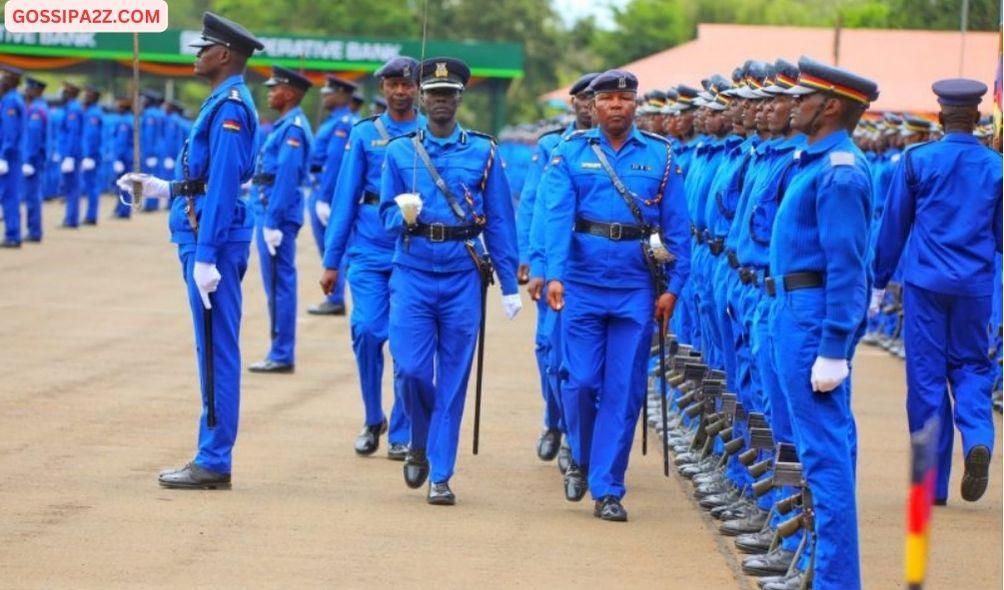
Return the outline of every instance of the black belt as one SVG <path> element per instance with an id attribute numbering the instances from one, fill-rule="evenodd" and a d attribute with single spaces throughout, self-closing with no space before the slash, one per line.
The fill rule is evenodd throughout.
<path id="1" fill-rule="evenodd" d="M 482 226 L 476 225 L 452 226 L 439 223 L 426 224 L 420 223 L 409 227 L 408 232 L 411 235 L 416 235 L 427 238 L 430 242 L 459 241 L 465 241 L 476 237 L 482 232 Z"/>
<path id="2" fill-rule="evenodd" d="M 377 194 L 369 192 L 364 192 L 360 203 L 366 205 L 378 205 L 380 202 L 380 196 Z"/>
<path id="3" fill-rule="evenodd" d="M 575 222 L 575 231 L 606 238 L 615 241 L 640 239 L 650 234 L 648 229 L 634 225 L 618 223 L 606 223 L 580 219 Z"/>
<path id="4" fill-rule="evenodd" d="M 320 173 L 323 169 L 322 165 L 316 164 L 311 164 L 310 167 L 309 171 L 314 174 Z"/>
<path id="5" fill-rule="evenodd" d="M 171 184 L 171 195 L 174 197 L 193 197 L 199 195 L 205 194 L 206 190 L 206 181 L 197 179 L 188 179 L 190 180 L 173 181 Z"/>
<path id="6" fill-rule="evenodd" d="M 702 230 L 697 229 L 696 226 L 691 225 L 691 232 L 693 236 L 698 244 L 704 244 L 704 238 Z"/>
<path id="7" fill-rule="evenodd" d="M 729 250 L 727 254 L 728 263 L 731 268 L 739 270 L 740 266 L 736 251 Z"/>
<path id="8" fill-rule="evenodd" d="M 716 257 L 720 255 L 724 252 L 724 238 L 719 238 L 715 239 L 708 239 L 708 246 L 712 255 Z"/>
<path id="9" fill-rule="evenodd" d="M 783 281 L 785 291 L 792 291 L 804 289 L 822 287 L 825 282 L 825 277 L 822 273 L 816 272 L 797 272 L 786 274 L 779 278 Z M 778 279 L 774 277 L 769 277 L 765 279 L 765 290 L 769 296 L 775 296 L 777 292 L 777 287 L 776 282 Z"/>
<path id="10" fill-rule="evenodd" d="M 262 174 L 257 174 L 252 177 L 252 184 L 266 186 L 271 186 L 275 181 L 275 174 L 270 174 L 260 173 Z"/>
<path id="11" fill-rule="evenodd" d="M 751 285 L 757 286 L 758 279 L 757 278 L 757 271 L 753 268 L 739 267 L 737 270 L 741 283 L 745 285 Z"/>

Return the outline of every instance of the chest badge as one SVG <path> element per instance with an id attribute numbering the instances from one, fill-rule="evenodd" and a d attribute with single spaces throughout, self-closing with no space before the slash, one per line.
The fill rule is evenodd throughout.
<path id="1" fill-rule="evenodd" d="M 632 169 L 630 170 L 641 171 L 651 171 L 652 167 L 647 165 L 637 164 L 631 164 L 630 168 Z"/>
<path id="2" fill-rule="evenodd" d="M 596 162 L 581 162 L 581 168 L 584 169 L 597 170 L 602 169 L 601 163 Z"/>

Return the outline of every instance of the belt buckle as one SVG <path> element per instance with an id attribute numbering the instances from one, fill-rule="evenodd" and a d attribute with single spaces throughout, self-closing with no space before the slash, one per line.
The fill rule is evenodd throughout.
<path id="1" fill-rule="evenodd" d="M 445 225 L 441 223 L 433 223 L 429 225 L 430 229 L 429 240 L 435 243 L 440 243 L 445 241 Z"/>
<path id="2" fill-rule="evenodd" d="M 776 296 L 776 280 L 772 277 L 767 277 L 764 282 L 765 289 L 766 293 L 770 296 Z"/>
<path id="3" fill-rule="evenodd" d="M 608 232 L 609 239 L 616 241 L 620 241 L 623 237 L 623 225 L 617 222 L 610 224 Z"/>

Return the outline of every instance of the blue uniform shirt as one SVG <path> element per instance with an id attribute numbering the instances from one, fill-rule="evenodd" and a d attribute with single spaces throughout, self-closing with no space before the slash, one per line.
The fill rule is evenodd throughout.
<path id="1" fill-rule="evenodd" d="M 26 112 L 23 98 L 16 88 L 12 88 L 4 94 L 0 103 L 2 110 L 2 141 L 0 141 L 0 156 L 10 164 L 20 160 L 22 136 L 26 119 Z M 20 176 L 20 170 L 15 172 Z"/>
<path id="2" fill-rule="evenodd" d="M 175 198 L 172 203 L 169 222 L 173 241 L 183 249 L 194 246 L 197 262 L 215 263 L 218 250 L 225 242 L 250 242 L 253 231 L 253 219 L 247 210 L 247 204 L 238 198 L 242 184 L 251 178 L 254 167 L 254 138 L 259 122 L 252 97 L 241 75 L 234 75 L 222 82 L 204 101 L 184 146 L 179 164 L 179 178 L 206 181 L 206 192 L 194 199 L 198 221 L 198 235 L 193 231 L 186 216 L 187 198 Z"/>
<path id="3" fill-rule="evenodd" d="M 101 144 L 103 120 L 103 112 L 100 106 L 96 104 L 91 104 L 84 113 L 84 121 L 82 131 L 82 140 L 83 144 L 82 148 L 81 157 L 100 160 L 101 152 Z"/>
<path id="4" fill-rule="evenodd" d="M 22 153 L 23 161 L 30 164 L 36 168 L 36 174 L 40 174 L 45 163 L 47 144 L 48 108 L 46 101 L 41 98 L 36 98 L 26 109 L 27 116 L 22 147 Z"/>
<path id="5" fill-rule="evenodd" d="M 132 162 L 133 142 L 133 117 L 130 112 L 108 115 L 115 128 L 113 136 L 113 146 L 112 155 L 115 161 L 121 161 L 128 169 Z"/>
<path id="6" fill-rule="evenodd" d="M 417 222 L 426 224 L 467 225 L 475 223 L 474 215 L 487 218 L 482 236 L 493 260 L 503 294 L 515 294 L 517 290 L 516 271 L 518 262 L 514 214 L 509 185 L 492 140 L 484 135 L 464 131 L 458 123 L 450 136 L 441 139 L 431 134 L 426 124 L 417 132 L 434 165 L 460 203 L 466 214 L 463 220 L 457 220 L 446 198 L 436 186 L 427 169 L 416 155 L 411 140 L 412 134 L 395 138 L 388 146 L 381 179 L 380 212 L 384 226 L 397 240 L 393 263 L 431 272 L 457 272 L 473 269 L 475 264 L 462 241 L 450 241 L 436 243 L 421 237 L 406 238 L 404 221 L 394 198 L 400 193 L 418 192 L 424 203 Z M 480 249 L 480 240 L 474 243 Z"/>
<path id="7" fill-rule="evenodd" d="M 759 269 L 769 268 L 769 247 L 778 205 L 778 191 L 783 175 L 793 164 L 795 151 L 804 146 L 805 136 L 801 134 L 797 134 L 773 145 L 769 150 L 763 173 L 757 175 L 749 191 L 746 207 L 736 220 L 740 232 L 736 247 L 737 257 L 742 265 Z"/>
<path id="8" fill-rule="evenodd" d="M 153 157 L 160 159 L 165 156 L 165 149 L 163 138 L 163 131 L 165 115 L 161 108 L 153 106 L 149 106 L 144 109 L 141 118 L 141 134 L 140 141 L 141 153 L 144 163 L 146 158 Z"/>
<path id="9" fill-rule="evenodd" d="M 768 140 L 762 141 L 753 149 L 746 170 L 738 181 L 739 200 L 726 237 L 725 244 L 726 250 L 738 253 L 739 242 L 748 234 L 748 225 L 744 225 L 741 221 L 747 217 L 753 190 L 770 167 L 775 155 L 774 147 L 781 143 L 782 139 L 770 138 Z"/>
<path id="10" fill-rule="evenodd" d="M 798 272 L 818 272 L 825 275 L 825 312 L 818 355 L 829 358 L 849 358 L 856 329 L 864 318 L 868 295 L 868 277 L 865 261 L 867 255 L 871 196 L 871 178 L 867 160 L 844 130 L 833 133 L 803 149 L 792 167 L 790 181 L 783 190 L 772 229 L 770 255 L 770 273 L 775 277 Z"/>
<path id="11" fill-rule="evenodd" d="M 877 241 L 874 265 L 876 287 L 885 289 L 903 252 L 903 280 L 920 287 L 940 293 L 959 295 L 988 296 L 994 291 L 994 252 L 1002 249 L 1001 205 L 1002 183 L 1002 156 L 986 147 L 969 133 L 949 133 L 939 141 L 912 146 L 905 151 L 892 175 L 883 218 Z"/>
<path id="12" fill-rule="evenodd" d="M 75 99 L 70 99 L 63 107 L 64 112 L 61 122 L 58 138 L 58 146 L 57 153 L 62 157 L 80 158 L 82 145 L 83 110 L 79 102 Z"/>
<path id="13" fill-rule="evenodd" d="M 715 177 L 727 147 L 726 138 L 721 139 L 712 137 L 695 149 L 694 159 L 697 163 L 691 175 L 686 178 L 686 191 L 689 215 L 691 216 L 691 223 L 699 230 L 705 229 L 705 207 L 710 186 Z"/>
<path id="14" fill-rule="evenodd" d="M 319 125 L 315 135 L 315 139 L 310 160 L 312 174 L 319 174 L 322 170 L 327 157 L 327 149 L 336 124 L 343 115 L 340 108 L 329 112 L 329 116 Z"/>
<path id="15" fill-rule="evenodd" d="M 346 106 L 334 110 L 330 118 L 333 122 L 330 128 L 330 133 L 327 137 L 323 155 L 321 175 L 318 184 L 319 195 L 322 199 L 330 200 L 334 192 L 337 181 L 342 159 L 345 153 L 345 147 L 348 142 L 349 135 L 356 119 L 351 110 Z"/>
<path id="16" fill-rule="evenodd" d="M 542 278 L 547 276 L 545 246 L 546 220 L 547 216 L 545 199 L 541 197 L 540 188 L 540 182 L 552 157 L 553 152 L 561 142 L 575 132 L 574 123 L 560 134 L 549 135 L 539 141 L 539 170 L 535 173 L 531 172 L 525 185 L 523 199 L 529 199 L 534 208 L 530 211 L 528 245 L 528 263 L 530 267 L 530 276 Z M 517 218 L 517 228 L 519 232 L 519 218 Z M 520 206 L 522 211 L 523 204 L 522 199 Z M 532 189 L 532 194 L 526 191 Z"/>
<path id="17" fill-rule="evenodd" d="M 313 138 L 309 122 L 298 105 L 278 119 L 260 149 L 257 166 L 258 173 L 272 175 L 274 179 L 271 184 L 258 185 L 259 193 L 255 203 L 256 213 L 264 219 L 264 226 L 274 229 L 287 222 L 302 226 L 304 210 L 302 189 L 309 171 L 309 155 Z"/>
<path id="18" fill-rule="evenodd" d="M 555 149 L 539 189 L 546 203 L 546 268 L 548 280 L 571 281 L 610 288 L 642 288 L 652 286 L 652 276 L 638 240 L 613 241 L 607 238 L 573 231 L 576 219 L 638 226 L 638 222 L 598 160 L 591 145 L 598 144 L 614 170 L 631 193 L 647 225 L 658 228 L 664 245 L 675 258 L 675 263 L 667 267 L 668 292 L 679 295 L 689 275 L 690 261 L 689 224 L 684 193 L 682 172 L 672 159 L 670 143 L 659 136 L 643 133 L 633 126 L 625 143 L 616 152 L 599 128 L 574 133 Z M 657 193 L 666 179 L 662 194 Z"/>
<path id="19" fill-rule="evenodd" d="M 729 149 L 723 158 L 709 187 L 710 193 L 707 197 L 704 215 L 705 226 L 714 238 L 724 238 L 727 234 L 738 207 L 741 188 L 753 151 L 760 142 L 759 136 L 751 135 Z"/>
<path id="20" fill-rule="evenodd" d="M 575 130 L 574 122 L 564 130 L 555 130 L 541 135 L 531 157 L 525 177 L 520 196 L 516 219 L 517 227 L 517 239 L 519 247 L 519 258 L 521 263 L 530 264 L 530 237 L 532 222 L 536 212 L 537 192 L 543 172 L 550 158 L 551 152 L 566 137 Z"/>
<path id="21" fill-rule="evenodd" d="M 382 168 L 389 140 L 382 137 L 373 120 L 379 118 L 391 138 L 410 133 L 425 125 L 425 117 L 417 113 L 413 120 L 397 122 L 386 112 L 378 117 L 370 117 L 357 123 L 351 130 L 331 202 L 331 215 L 325 233 L 324 268 L 339 269 L 347 250 L 353 264 L 363 264 L 370 268 L 390 270 L 396 236 L 386 233 L 379 215 L 379 206 L 361 204 L 366 193 L 379 197 Z"/>

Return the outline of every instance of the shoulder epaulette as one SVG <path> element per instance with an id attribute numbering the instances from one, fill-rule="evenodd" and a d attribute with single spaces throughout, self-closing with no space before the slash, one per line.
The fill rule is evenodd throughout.
<path id="1" fill-rule="evenodd" d="M 302 128 L 302 120 L 300 116 L 296 116 L 291 123 L 294 126 Z"/>
<path id="2" fill-rule="evenodd" d="M 410 138 L 416 135 L 418 132 L 417 130 L 413 131 L 393 137 L 389 140 L 388 139 L 388 144 L 397 140 L 405 138 Z"/>
<path id="3" fill-rule="evenodd" d="M 243 100 L 238 89 L 235 87 L 229 91 L 228 99 L 243 102 Z"/>
<path id="4" fill-rule="evenodd" d="M 354 127 L 360 125 L 360 124 L 365 122 L 372 121 L 378 118 L 381 115 L 373 115 L 361 119 L 357 121 L 353 124 Z"/>
<path id="5" fill-rule="evenodd" d="M 642 130 L 641 133 L 646 136 L 655 139 L 659 140 L 664 143 L 671 144 L 670 140 L 663 136 L 657 134 Z"/>
<path id="6" fill-rule="evenodd" d="M 583 138 L 589 130 L 576 130 L 571 133 L 564 138 L 567 141 L 574 139 Z"/>
<path id="7" fill-rule="evenodd" d="M 561 133 L 565 130 L 561 128 L 556 128 L 558 129 L 554 129 L 541 133 L 537 138 L 538 142 L 545 137 L 548 136 Z"/>
<path id="8" fill-rule="evenodd" d="M 468 134 L 471 135 L 481 137 L 489 140 L 491 143 L 496 144 L 498 143 L 495 137 L 489 134 L 478 131 L 468 130 Z"/>

